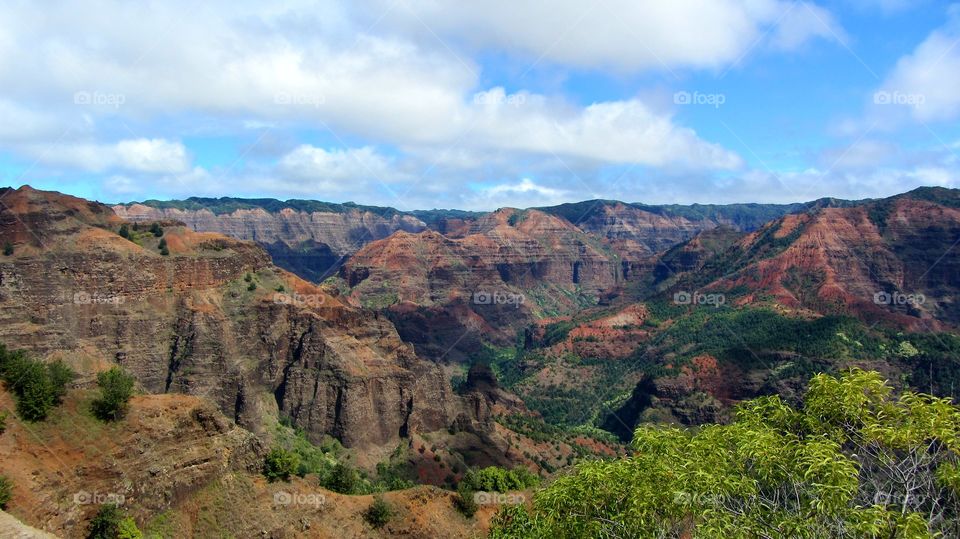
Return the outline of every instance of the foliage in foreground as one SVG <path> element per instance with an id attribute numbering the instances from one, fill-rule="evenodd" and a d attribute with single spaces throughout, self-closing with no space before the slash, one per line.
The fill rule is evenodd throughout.
<path id="1" fill-rule="evenodd" d="M 612 461 L 594 461 L 579 465 L 574 473 L 561 478 L 536 495 L 531 511 L 517 505 L 502 509 L 495 520 L 492 537 L 846 537 L 920 538 L 960 536 L 960 408 L 946 400 L 907 391 L 897 397 L 877 373 L 852 370 L 837 377 L 818 375 L 811 380 L 802 409 L 793 409 L 775 395 L 742 403 L 732 424 L 705 426 L 696 431 L 668 426 L 642 426 L 635 431 L 633 457 Z"/>

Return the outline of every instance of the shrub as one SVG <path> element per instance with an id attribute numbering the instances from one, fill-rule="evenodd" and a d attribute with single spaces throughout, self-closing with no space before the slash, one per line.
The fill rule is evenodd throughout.
<path id="1" fill-rule="evenodd" d="M 458 495 L 455 501 L 458 510 L 468 518 L 472 518 L 478 510 L 478 506 L 474 497 L 476 492 L 465 483 L 462 481 L 457 490 Z"/>
<path id="2" fill-rule="evenodd" d="M 98 512 L 91 522 L 88 529 L 88 539 L 142 539 L 142 534 L 131 517 L 125 515 L 116 505 L 110 504 L 106 504 L 101 506 Z"/>
<path id="3" fill-rule="evenodd" d="M 17 412 L 23 419 L 31 421 L 43 421 L 53 407 L 60 404 L 66 392 L 66 387 L 76 374 L 61 361 L 46 364 L 29 358 L 21 351 L 8 352 L 5 347 L 0 347 L 0 376 L 7 384 L 9 388 L 17 397 Z"/>
<path id="4" fill-rule="evenodd" d="M 93 401 L 92 405 L 94 414 L 101 420 L 110 421 L 121 419 L 127 412 L 129 400 L 133 393 L 134 378 L 117 366 L 98 374 L 97 381 L 101 391 L 101 397 Z"/>
<path id="5" fill-rule="evenodd" d="M 257 287 L 256 283 L 252 282 L 250 282 L 247 288 L 248 291 L 254 291 L 258 288 Z"/>
<path id="6" fill-rule="evenodd" d="M 532 507 L 512 506 L 501 509 L 492 526 L 490 537 L 729 537 L 960 537 L 960 452 L 955 442 L 960 434 L 960 408 L 947 399 L 906 391 L 897 395 L 879 374 L 854 369 L 839 376 L 816 375 L 811 381 L 802 404 L 794 408 L 778 396 L 762 397 L 740 404 L 733 423 L 689 429 L 665 425 L 641 425 L 634 433 L 632 456 L 610 461 L 589 461 L 578 465 L 574 473 L 562 476 L 534 496 Z"/>
<path id="7" fill-rule="evenodd" d="M 0 412 L 0 434 L 4 433 L 6 429 L 6 420 L 8 416 L 9 415 L 5 412 Z"/>
<path id="8" fill-rule="evenodd" d="M 484 491 L 507 492 L 513 490 L 523 490 L 537 485 L 539 481 L 538 477 L 524 468 L 509 470 L 495 466 L 491 466 L 478 471 L 472 471 L 468 472 L 461 483 L 473 490 Z"/>
<path id="9" fill-rule="evenodd" d="M 343 494 L 352 494 L 356 491 L 361 480 L 358 472 L 350 466 L 342 463 L 338 463 L 333 470 L 323 486 L 328 489 Z"/>
<path id="10" fill-rule="evenodd" d="M 5 242 L 3 252 L 5 256 L 11 256 L 14 252 L 14 248 L 12 243 L 8 242 Z"/>
<path id="11" fill-rule="evenodd" d="M 161 237 L 165 234 L 162 228 L 159 224 L 159 223 L 154 222 L 151 226 L 150 231 L 155 237 Z"/>
<path id="12" fill-rule="evenodd" d="M 11 500 L 12 496 L 13 482 L 7 477 L 0 474 L 0 509 L 5 509 L 8 502 Z"/>
<path id="13" fill-rule="evenodd" d="M 28 360 L 24 365 L 19 377 L 14 383 L 15 392 L 18 396 L 17 405 L 17 412 L 24 419 L 30 421 L 44 421 L 55 404 L 54 389 L 47 370 L 42 363 Z"/>
<path id="14" fill-rule="evenodd" d="M 127 224 L 123 224 L 120 228 L 118 234 L 122 237 L 126 239 L 130 239 L 130 232 Z"/>
<path id="15" fill-rule="evenodd" d="M 273 448 L 266 457 L 264 468 L 264 475 L 272 482 L 280 480 L 287 481 L 297 471 L 299 463 L 299 459 L 296 454 L 281 448 Z"/>
<path id="16" fill-rule="evenodd" d="M 382 496 L 377 495 L 369 508 L 365 511 L 364 516 L 366 521 L 375 528 L 380 528 L 388 523 L 393 514 L 393 508 L 384 500 Z"/>
<path id="17" fill-rule="evenodd" d="M 71 369 L 61 360 L 57 360 L 47 365 L 48 372 L 51 382 L 53 393 L 53 398 L 54 404 L 58 405 L 62 403 L 63 397 L 66 395 L 67 387 L 77 376 L 75 372 Z"/>

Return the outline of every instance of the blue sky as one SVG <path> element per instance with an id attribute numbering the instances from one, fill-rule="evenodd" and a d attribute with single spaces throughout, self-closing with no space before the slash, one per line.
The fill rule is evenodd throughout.
<path id="1" fill-rule="evenodd" d="M 362 3 L 294 1 L 264 7 L 260 2 L 211 2 L 199 7 L 184 1 L 129 3 L 54 1 L 41 12 L 28 2 L 4 3 L 0 16 L 0 184 L 62 191 L 107 202 L 210 196 L 309 198 L 413 208 L 454 207 L 468 209 L 544 205 L 599 197 L 651 203 L 794 202 L 827 196 L 854 198 L 886 196 L 924 185 L 958 186 L 960 144 L 960 7 L 947 2 L 886 0 L 789 1 L 785 0 L 718 0 L 554 2 L 370 0 Z"/>

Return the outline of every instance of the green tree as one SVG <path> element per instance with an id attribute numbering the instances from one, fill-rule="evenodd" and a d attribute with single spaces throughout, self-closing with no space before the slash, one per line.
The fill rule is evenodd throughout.
<path id="1" fill-rule="evenodd" d="M 747 401 L 738 408 L 735 421 L 727 425 L 706 425 L 694 431 L 671 426 L 641 426 L 635 431 L 632 456 L 614 461 L 588 461 L 577 466 L 575 473 L 561 477 L 535 495 L 531 512 L 520 506 L 507 508 L 495 520 L 491 537 L 786 537 L 960 537 L 960 409 L 948 400 L 907 391 L 895 397 L 891 387 L 876 373 L 852 370 L 837 377 L 818 375 L 811 380 L 801 408 L 793 408 L 776 396 Z"/>
<path id="2" fill-rule="evenodd" d="M 343 494 L 352 494 L 356 492 L 361 481 L 359 474 L 354 468 L 342 463 L 337 463 L 330 475 L 325 482 L 323 486 L 328 489 Z"/>
<path id="3" fill-rule="evenodd" d="M 160 250 L 160 254 L 164 256 L 168 256 L 169 254 L 169 250 L 167 242 L 165 238 L 162 238 L 158 244 L 158 249 Z"/>
<path id="4" fill-rule="evenodd" d="M 159 223 L 155 222 L 150 226 L 150 232 L 156 237 L 162 237 L 164 234 L 163 228 L 161 227 Z"/>
<path id="5" fill-rule="evenodd" d="M 130 239 L 130 233 L 129 228 L 127 224 L 123 224 L 120 228 L 118 234 L 122 237 L 126 239 Z"/>
<path id="6" fill-rule="evenodd" d="M 122 418 L 126 414 L 133 391 L 135 380 L 120 367 L 116 366 L 98 374 L 97 379 L 102 395 L 92 403 L 94 414 L 103 421 L 114 421 Z"/>
<path id="7" fill-rule="evenodd" d="M 48 373 L 51 382 L 51 386 L 53 394 L 53 401 L 55 405 L 60 405 L 67 391 L 67 387 L 77 376 L 75 372 L 71 369 L 61 360 L 57 360 L 47 365 Z"/>
<path id="8" fill-rule="evenodd" d="M 132 518 L 124 514 L 116 505 L 110 504 L 105 504 L 100 507 L 98 512 L 91 521 L 88 530 L 88 539 L 142 539 L 143 535 Z"/>
<path id="9" fill-rule="evenodd" d="M 457 490 L 457 497 L 455 500 L 457 507 L 463 514 L 469 518 L 474 516 L 478 509 L 475 497 L 476 492 L 465 482 L 461 482 Z"/>
<path id="10" fill-rule="evenodd" d="M 17 396 L 17 411 L 21 418 L 30 421 L 42 421 L 46 419 L 50 411 L 55 406 L 55 391 L 46 368 L 41 362 L 28 360 L 24 365 L 23 370 L 19 372 L 19 376 L 14 385 Z"/>
<path id="11" fill-rule="evenodd" d="M 264 475 L 272 482 L 280 480 L 284 481 L 288 481 L 291 475 L 295 474 L 299 465 L 299 459 L 297 455 L 291 452 L 281 448 L 274 448 L 268 454 L 265 459 L 264 470 Z"/>
<path id="12" fill-rule="evenodd" d="M 12 497 L 13 483 L 7 476 L 0 475 L 0 509 L 5 509 Z"/>
<path id="13" fill-rule="evenodd" d="M 3 252 L 5 256 L 10 256 L 15 253 L 14 252 L 14 247 L 12 243 L 8 241 L 4 245 Z"/>
<path id="14" fill-rule="evenodd" d="M 364 518 L 369 524 L 375 528 L 381 528 L 387 524 L 393 515 L 393 510 L 389 503 L 385 501 L 381 495 L 376 495 L 373 502 L 364 513 Z"/>

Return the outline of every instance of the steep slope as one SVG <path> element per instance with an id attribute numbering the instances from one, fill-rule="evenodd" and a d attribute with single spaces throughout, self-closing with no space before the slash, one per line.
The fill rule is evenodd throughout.
<path id="1" fill-rule="evenodd" d="M 350 205 L 337 205 L 308 201 L 290 201 L 283 203 L 274 200 L 210 199 L 191 199 L 180 205 L 152 202 L 113 206 L 113 210 L 122 218 L 133 221 L 173 220 L 182 222 L 195 231 L 221 233 L 238 239 L 256 241 L 269 252 L 276 264 L 307 279 L 318 282 L 335 272 L 344 259 L 369 242 L 383 238 L 398 230 L 416 232 L 424 230 L 427 225 L 418 218 L 391 209 Z"/>
<path id="2" fill-rule="evenodd" d="M 704 289 L 725 292 L 738 304 L 765 302 L 767 298 L 785 307 L 825 314 L 835 313 L 852 314 L 870 323 L 883 323 L 892 327 L 934 331 L 960 324 L 960 305 L 955 301 L 960 288 L 960 252 L 956 248 L 960 233 L 960 190 L 922 189 L 894 197 L 847 207 L 825 207 L 779 219 L 749 235 L 705 264 L 701 274 L 688 276 L 687 283 L 701 284 Z"/>
<path id="3" fill-rule="evenodd" d="M 432 230 L 416 234 L 398 233 L 363 248 L 341 268 L 340 275 L 351 296 L 369 306 L 386 307 L 405 340 L 415 343 L 418 352 L 434 357 L 461 357 L 472 348 L 475 352 L 480 334 L 499 344 L 512 343 L 517 331 L 535 317 L 571 310 L 594 302 L 602 292 L 617 285 L 620 279 L 620 263 L 617 255 L 600 242 L 563 220 L 536 210 L 503 209 L 450 230 L 446 236 Z"/>
<path id="4" fill-rule="evenodd" d="M 625 203 L 616 201 L 594 200 L 543 208 L 539 210 L 564 218 L 585 232 L 607 240 L 627 259 L 634 259 L 665 250 L 691 238 L 700 232 L 722 226 L 742 231 L 753 231 L 769 221 L 805 208 L 804 204 L 775 205 L 771 204 L 693 205 L 688 206 L 674 205 L 661 206 Z"/>
<path id="5" fill-rule="evenodd" d="M 455 422 L 479 431 L 489 427 L 489 406 L 483 401 L 454 395 L 444 373 L 432 364 L 419 360 L 384 316 L 348 305 L 324 291 L 271 265 L 268 255 L 254 244 L 167 223 L 163 237 L 171 254 L 161 255 L 158 238 L 144 228 L 130 227 L 129 241 L 116 233 L 120 220 L 109 208 L 71 197 L 26 188 L 4 192 L 0 242 L 12 242 L 15 253 L 0 259 L 0 340 L 13 347 L 29 349 L 41 356 L 63 357 L 90 380 L 94 372 L 115 362 L 134 374 L 148 393 L 178 392 L 209 397 L 228 417 L 257 432 L 269 420 L 285 417 L 316 441 L 329 434 L 373 461 L 408 435 L 446 429 Z"/>
<path id="6" fill-rule="evenodd" d="M 474 519 L 466 519 L 456 511 L 453 493 L 428 486 L 386 493 L 385 497 L 396 513 L 385 528 L 373 529 L 362 517 L 374 497 L 341 495 L 318 487 L 316 477 L 293 478 L 291 482 L 269 483 L 259 474 L 266 448 L 254 435 L 232 423 L 204 400 L 182 395 L 146 395 L 133 398 L 127 418 L 107 425 L 89 415 L 91 391 L 70 391 L 65 402 L 46 422 L 31 424 L 10 418 L 7 430 L 0 437 L 0 473 L 14 480 L 14 493 L 6 513 L 0 512 L 0 537 L 47 537 L 28 528 L 27 524 L 65 538 L 87 538 L 87 527 L 102 503 L 113 503 L 134 518 L 147 537 L 424 537 L 476 537 L 484 534 L 494 506 L 483 507 Z M 7 408 L 12 404 L 10 395 L 0 389 L 0 406 Z M 10 522 L 15 517 L 23 523 Z"/>

